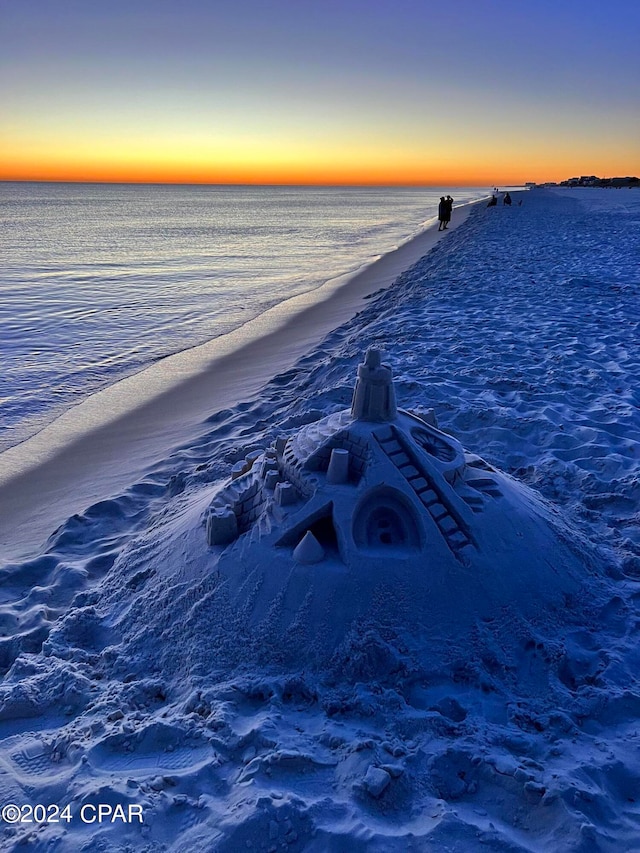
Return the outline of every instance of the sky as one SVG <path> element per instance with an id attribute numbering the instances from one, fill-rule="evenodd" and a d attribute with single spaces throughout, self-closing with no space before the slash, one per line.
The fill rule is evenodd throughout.
<path id="1" fill-rule="evenodd" d="M 640 174 L 640 0 L 451 0 L 447 4 L 427 0 L 0 0 L 0 180 L 64 180 L 205 183 L 294 183 L 446 185 L 492 185 L 563 179 L 584 173 L 605 176 Z"/>

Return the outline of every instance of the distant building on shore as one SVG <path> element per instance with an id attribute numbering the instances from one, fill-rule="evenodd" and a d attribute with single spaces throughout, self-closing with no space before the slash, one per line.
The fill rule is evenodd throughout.
<path id="1" fill-rule="evenodd" d="M 590 187 L 613 188 L 636 188 L 640 187 L 640 178 L 633 176 L 606 178 L 601 178 L 594 175 L 587 176 L 573 177 L 559 183 L 555 182 L 526 182 L 525 185 L 528 189 L 561 186 L 566 187 Z"/>
<path id="2" fill-rule="evenodd" d="M 619 188 L 626 187 L 631 188 L 640 186 L 640 179 L 635 176 L 618 177 L 610 178 L 601 178 L 594 175 L 588 176 L 573 177 L 560 183 L 560 186 L 579 187 L 608 187 Z"/>

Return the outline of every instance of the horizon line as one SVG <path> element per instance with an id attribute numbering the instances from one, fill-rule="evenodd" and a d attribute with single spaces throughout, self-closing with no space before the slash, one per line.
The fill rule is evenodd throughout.
<path id="1" fill-rule="evenodd" d="M 255 181 L 251 182 L 223 181 L 173 181 L 151 180 L 102 180 L 98 179 L 4 178 L 0 177 L 0 184 L 10 183 L 81 184 L 114 185 L 169 186 L 249 186 L 256 187 L 260 186 L 271 187 L 279 186 L 286 187 L 398 187 L 432 187 L 451 186 L 483 188 L 493 186 L 525 186 L 526 181 L 491 182 L 449 181 L 445 183 L 403 182 L 392 181 L 388 182 L 373 181 L 341 182 L 305 182 L 294 181 L 272 182 Z"/>

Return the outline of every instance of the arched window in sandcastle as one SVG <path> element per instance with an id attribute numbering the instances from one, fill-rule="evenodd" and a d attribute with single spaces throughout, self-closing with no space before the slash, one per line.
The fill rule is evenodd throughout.
<path id="1" fill-rule="evenodd" d="M 357 547 L 371 551 L 413 551 L 419 549 L 421 543 L 418 522 L 413 508 L 400 492 L 388 487 L 382 487 L 367 493 L 356 509 L 353 520 L 353 538 Z"/>

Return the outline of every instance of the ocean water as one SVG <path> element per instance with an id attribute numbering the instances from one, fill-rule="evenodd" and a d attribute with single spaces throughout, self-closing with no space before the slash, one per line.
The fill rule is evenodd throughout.
<path id="1" fill-rule="evenodd" d="M 0 451 L 25 440 L 66 409 L 105 386 L 142 369 L 155 360 L 223 335 L 291 296 L 316 289 L 332 278 L 354 272 L 420 232 L 435 216 L 440 195 L 449 191 L 458 204 L 487 195 L 487 188 L 434 188 L 258 187 L 7 183 L 0 185 Z"/>

